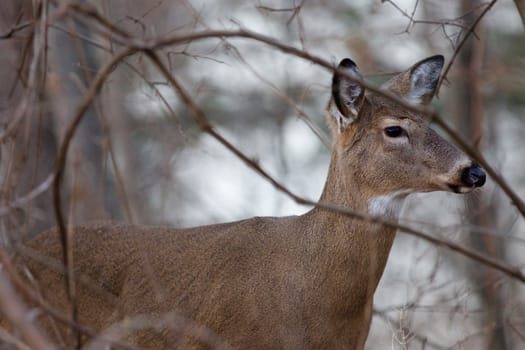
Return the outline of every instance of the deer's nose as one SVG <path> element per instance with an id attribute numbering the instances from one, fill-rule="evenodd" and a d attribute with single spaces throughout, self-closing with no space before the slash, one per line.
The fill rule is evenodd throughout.
<path id="1" fill-rule="evenodd" d="M 479 187 L 483 186 L 486 180 L 486 175 L 482 168 L 480 168 L 480 167 L 475 165 L 470 167 L 466 168 L 462 171 L 461 179 L 464 184 L 468 186 Z"/>

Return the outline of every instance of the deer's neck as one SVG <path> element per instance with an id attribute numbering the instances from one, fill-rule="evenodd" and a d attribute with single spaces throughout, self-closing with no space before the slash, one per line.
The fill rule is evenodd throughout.
<path id="1" fill-rule="evenodd" d="M 374 185 L 367 180 L 367 176 L 374 176 L 374 174 L 366 174 L 363 170 L 358 167 L 359 163 L 358 159 L 351 163 L 357 165 L 353 168 L 341 166 L 336 153 L 334 152 L 331 161 L 326 183 L 319 202 L 321 202 L 343 207 L 364 213 L 385 218 L 390 220 L 397 221 L 405 198 L 410 192 L 409 190 L 405 191 L 397 191 L 389 193 L 377 193 L 374 189 Z"/>
<path id="2" fill-rule="evenodd" d="M 327 281 L 332 280 L 333 293 L 339 293 L 341 298 L 350 298 L 347 302 L 353 302 L 357 299 L 364 297 L 368 299 L 373 295 L 384 269 L 395 235 L 396 230 L 390 227 L 353 218 L 325 209 L 317 207 L 306 215 L 309 226 L 312 250 L 315 262 L 325 269 L 322 273 L 328 276 Z M 407 194 L 399 193 L 377 195 L 360 182 L 364 175 L 353 169 L 340 169 L 336 159 L 332 159 L 326 184 L 320 201 L 373 215 L 384 216 L 391 221 L 397 221 L 404 198 Z"/>

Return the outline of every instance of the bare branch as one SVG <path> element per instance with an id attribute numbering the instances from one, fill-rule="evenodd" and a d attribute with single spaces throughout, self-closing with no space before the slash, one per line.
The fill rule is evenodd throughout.
<path id="1" fill-rule="evenodd" d="M 45 37 L 47 32 L 46 26 L 47 26 L 46 11 L 44 11 L 44 16 L 36 26 L 35 24 L 35 31 L 34 38 L 32 42 L 33 46 L 32 55 L 33 53 L 29 69 L 29 77 L 27 87 L 24 95 L 21 99 L 16 109 L 13 117 L 0 135 L 0 143 L 1 143 L 10 136 L 18 127 L 20 123 L 29 113 L 33 104 L 32 101 L 35 95 L 35 88 L 37 84 L 38 71 L 41 60 L 42 54 L 45 49 L 45 45 L 46 41 Z"/>
<path id="2" fill-rule="evenodd" d="M 192 337 L 201 341 L 213 349 L 222 350 L 232 350 L 231 346 L 223 341 L 217 334 L 207 327 L 203 325 L 197 325 L 192 320 L 172 312 L 155 317 L 148 315 L 137 315 L 126 318 L 122 321 L 113 324 L 84 346 L 83 350 L 94 350 L 104 348 L 109 345 L 116 344 L 123 338 L 133 332 L 149 328 L 166 329 L 173 329 L 182 332 L 188 332 Z"/>
<path id="3" fill-rule="evenodd" d="M 24 305 L 13 288 L 4 271 L 0 270 L 0 307 L 3 313 L 10 322 L 20 331 L 30 347 L 36 350 L 46 350 L 54 348 L 54 347 L 46 337 L 36 328 L 31 319 L 30 313 Z"/>
<path id="4" fill-rule="evenodd" d="M 441 77 L 437 87 L 436 94 L 438 95 L 443 82 L 447 77 L 449 71 L 454 63 L 455 60 L 461 50 L 463 46 L 470 36 L 472 34 L 473 34 L 476 27 L 481 20 L 485 15 L 493 6 L 498 0 L 492 0 L 489 4 L 488 3 L 481 13 L 472 24 L 468 30 L 463 36 L 463 37 L 457 46 L 452 56 Z M 522 215 L 525 215 L 525 212 L 522 212 Z"/>
<path id="5" fill-rule="evenodd" d="M 30 300 L 40 307 L 43 311 L 61 323 L 67 325 L 92 338 L 97 337 L 106 340 L 103 336 L 99 335 L 98 332 L 88 327 L 82 325 L 66 316 L 60 311 L 50 305 L 37 293 L 25 283 L 22 280 L 12 264 L 7 254 L 4 249 L 0 246 L 0 263 L 3 269 L 6 273 L 14 287 L 26 298 Z M 136 348 L 124 343 L 107 339 L 107 341 L 112 343 L 120 348 L 132 350 L 137 350 Z M 85 284 L 92 287 L 95 283 L 91 280 L 85 282 Z M 66 272 L 65 268 L 61 269 L 59 267 L 60 272 L 65 274 Z M 80 282 L 83 282 L 82 277 Z M 32 258 L 36 258 L 33 255 Z"/>
<path id="6" fill-rule="evenodd" d="M 0 340 L 4 341 L 5 343 L 15 345 L 17 349 L 22 350 L 31 350 L 31 348 L 15 336 L 10 333 L 4 328 L 0 328 Z"/>
<path id="7" fill-rule="evenodd" d="M 514 2 L 519 13 L 525 30 L 525 0 L 514 0 Z"/>
<path id="8" fill-rule="evenodd" d="M 13 208 L 22 208 L 26 206 L 30 203 L 36 198 L 47 191 L 51 186 L 55 178 L 54 174 L 50 174 L 44 181 L 34 188 L 28 193 L 24 196 L 17 198 L 8 204 L 4 207 L 0 207 L 0 216 L 6 215 L 10 213 Z"/>
<path id="9" fill-rule="evenodd" d="M 77 127 L 86 111 L 109 74 L 121 60 L 134 52 L 134 50 L 129 48 L 123 50 L 115 55 L 111 59 L 99 72 L 91 84 L 65 133 L 64 138 L 58 152 L 55 168 L 55 179 L 53 189 L 53 201 L 56 220 L 59 230 L 62 247 L 63 257 L 63 262 L 67 269 L 66 278 L 66 283 L 67 293 L 73 308 L 73 313 L 72 318 L 76 323 L 78 319 L 73 267 L 72 242 L 71 231 L 67 229 L 65 220 L 62 211 L 60 188 L 69 146 Z"/>
<path id="10" fill-rule="evenodd" d="M 7 31 L 1 34 L 0 35 L 0 39 L 7 39 L 11 38 L 14 34 L 24 29 L 33 25 L 35 23 L 32 21 L 25 21 L 25 22 L 15 25 L 12 27 Z"/>

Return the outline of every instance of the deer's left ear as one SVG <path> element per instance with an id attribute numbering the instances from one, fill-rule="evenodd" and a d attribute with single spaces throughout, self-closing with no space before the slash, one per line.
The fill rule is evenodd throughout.
<path id="1" fill-rule="evenodd" d="M 363 80 L 357 65 L 351 60 L 345 57 L 338 66 L 338 70 L 342 71 L 355 79 L 351 79 L 347 76 L 335 72 L 332 81 L 332 98 L 329 107 L 329 113 L 333 120 L 337 125 L 339 132 L 343 130 L 355 120 L 358 116 L 364 100 L 364 94 L 365 90 L 358 81 Z"/>
<path id="2" fill-rule="evenodd" d="M 441 55 L 436 55 L 425 59 L 415 64 L 409 69 L 395 76 L 383 85 L 383 87 L 397 94 L 415 104 L 426 104 L 430 103 L 437 87 L 444 62 L 444 57 Z"/>

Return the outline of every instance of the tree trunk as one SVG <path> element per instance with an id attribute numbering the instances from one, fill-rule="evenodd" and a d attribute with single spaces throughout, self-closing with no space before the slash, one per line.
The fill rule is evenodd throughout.
<path id="1" fill-rule="evenodd" d="M 485 39 L 483 21 L 481 21 L 475 31 L 477 38 L 473 36 L 466 42 L 459 55 L 456 68 L 463 74 L 463 79 L 455 79 L 458 85 L 457 104 L 459 111 L 456 115 L 461 118 L 460 129 L 472 145 L 479 148 L 482 140 L 487 143 L 489 135 L 483 135 L 484 105 L 482 90 L 483 65 L 485 56 Z M 503 307 L 499 279 L 501 275 L 493 270 L 484 266 L 475 266 L 471 273 L 471 277 L 482 303 L 481 307 L 484 312 L 482 329 L 486 330 L 485 350 L 502 350 L 507 349 L 504 327 Z M 503 247 L 500 237 L 494 235 L 498 209 L 487 191 L 481 191 L 465 198 L 467 222 L 471 223 L 470 239 L 472 246 L 478 251 L 499 260 L 503 258 Z M 479 15 L 478 11 L 471 12 L 473 8 L 478 8 L 482 4 L 477 0 L 462 0 L 462 13 L 469 13 L 467 23 L 473 23 Z"/>

